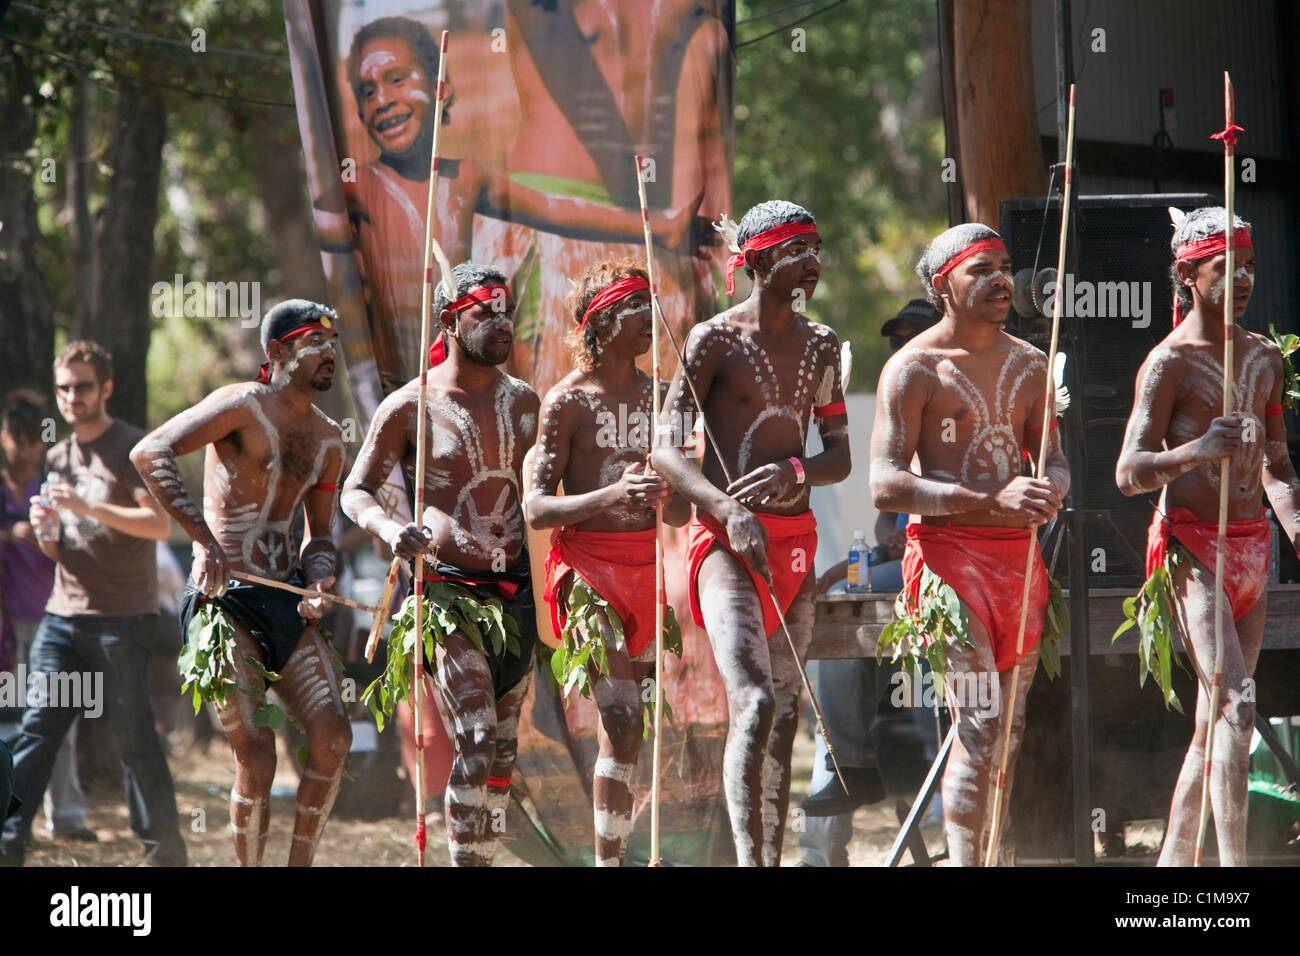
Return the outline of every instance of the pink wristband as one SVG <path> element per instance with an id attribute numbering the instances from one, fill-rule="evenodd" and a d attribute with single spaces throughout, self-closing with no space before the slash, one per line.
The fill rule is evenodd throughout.
<path id="1" fill-rule="evenodd" d="M 788 460 L 791 464 L 795 472 L 796 478 L 796 485 L 804 485 L 806 478 L 805 471 L 802 463 L 797 457 L 791 456 Z"/>

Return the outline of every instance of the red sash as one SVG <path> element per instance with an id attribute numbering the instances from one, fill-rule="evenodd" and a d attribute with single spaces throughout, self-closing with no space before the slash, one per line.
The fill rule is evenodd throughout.
<path id="1" fill-rule="evenodd" d="M 1256 604 L 1266 588 L 1271 551 L 1271 534 L 1267 516 L 1254 519 L 1227 522 L 1224 561 L 1224 591 L 1231 604 L 1234 620 L 1240 620 Z M 1148 533 L 1146 568 L 1148 576 L 1164 562 L 1171 536 L 1177 539 L 1210 574 L 1214 573 L 1217 554 L 1217 521 L 1200 521 L 1193 512 L 1184 508 L 1173 508 L 1165 515 L 1155 512 Z"/>
<path id="2" fill-rule="evenodd" d="M 617 613 L 622 621 L 627 652 L 630 658 L 639 655 L 654 641 L 656 580 L 655 575 L 655 528 L 629 532 L 592 532 L 563 527 L 555 530 L 545 564 L 546 587 L 544 597 L 550 607 L 552 623 L 558 638 L 568 614 L 559 590 L 565 577 L 572 571 L 582 577 Z"/>
<path id="3" fill-rule="evenodd" d="M 1015 666 L 1027 550 L 1031 529 L 975 526 L 942 526 L 914 523 L 906 525 L 907 542 L 902 565 L 904 592 L 909 611 L 918 607 L 922 569 L 928 567 L 955 591 L 967 610 L 976 615 L 989 635 L 998 672 Z M 1036 546 L 1023 650 L 1026 654 L 1037 646 L 1046 618 L 1048 595 L 1047 573 Z"/>
<path id="4" fill-rule="evenodd" d="M 774 588 L 783 614 L 788 610 L 805 577 L 812 569 L 817 547 L 816 519 L 810 509 L 802 514 L 786 516 L 758 513 L 754 515 L 765 528 L 768 535 L 768 562 Z M 693 620 L 703 628 L 704 623 L 698 597 L 697 578 L 699 568 L 714 543 L 720 544 L 744 564 L 743 560 L 729 546 L 725 529 L 712 516 L 695 513 L 688 527 L 689 539 L 689 591 Z M 765 580 L 750 572 L 763 612 L 765 634 L 770 638 L 781 625 Z M 792 570 L 796 563 L 804 570 Z"/>

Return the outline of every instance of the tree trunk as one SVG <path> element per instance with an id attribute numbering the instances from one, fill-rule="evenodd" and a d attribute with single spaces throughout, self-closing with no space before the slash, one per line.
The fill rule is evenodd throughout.
<path id="1" fill-rule="evenodd" d="M 955 0 L 953 33 L 959 144 L 967 217 L 998 228 L 1000 200 L 1010 197 L 1042 195 L 1047 188 L 1034 99 L 1031 39 L 1031 18 L 1028 0 Z"/>
<path id="2" fill-rule="evenodd" d="M 95 295 L 96 306 L 90 335 L 113 354 L 115 387 L 109 406 L 110 414 L 143 428 L 147 424 L 146 361 L 151 329 L 150 294 L 155 248 L 154 233 L 157 216 L 166 115 L 161 95 L 154 89 L 125 85 L 119 90 L 112 158 L 113 173 L 100 216 L 97 240 Z"/>
<path id="3" fill-rule="evenodd" d="M 39 164 L 34 168 L 28 154 L 35 142 L 36 127 L 33 106 L 37 95 L 28 53 L 10 44 L 0 62 L 0 148 L 0 234 L 0 310 L 3 346 L 0 350 L 0 393 L 21 387 L 33 388 L 48 398 L 53 392 L 52 358 L 54 336 L 50 297 L 35 254 L 40 241 L 32 177 L 40 172 Z"/>
<path id="4" fill-rule="evenodd" d="M 69 155 L 67 177 L 67 201 L 72 213 L 71 248 L 76 287 L 75 326 L 79 334 L 85 334 L 92 325 L 95 308 L 94 294 L 93 227 L 89 209 L 89 176 L 91 168 L 87 131 L 89 120 L 89 83 L 82 77 L 74 87 L 72 109 L 69 119 Z"/>

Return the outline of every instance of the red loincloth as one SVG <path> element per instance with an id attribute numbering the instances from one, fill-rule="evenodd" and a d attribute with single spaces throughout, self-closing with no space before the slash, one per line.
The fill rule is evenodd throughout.
<path id="1" fill-rule="evenodd" d="M 1000 672 L 1015 666 L 1027 551 L 1032 529 L 973 526 L 943 526 L 913 523 L 907 525 L 902 569 L 907 608 L 914 611 L 918 606 L 922 569 L 927 567 L 953 589 L 968 611 L 977 615 L 992 641 L 996 669 Z M 1046 619 L 1048 596 L 1047 574 L 1038 547 L 1034 548 L 1033 574 L 1023 648 L 1025 654 L 1037 647 Z"/>
<path id="2" fill-rule="evenodd" d="M 768 535 L 767 557 L 773 584 L 783 614 L 787 611 L 812 567 L 817 547 L 816 519 L 810 509 L 802 514 L 787 516 L 758 513 L 754 515 L 765 528 Z M 699 567 L 715 542 L 723 546 L 744 565 L 744 561 L 729 546 L 725 529 L 711 516 L 694 513 L 688 528 L 689 538 L 689 591 L 693 620 L 703 628 L 704 623 L 698 597 L 697 578 Z M 765 580 L 750 572 L 763 612 L 765 634 L 769 637 L 779 628 L 780 622 Z M 792 570 L 796 550 L 802 551 L 803 571 Z"/>
<path id="3" fill-rule="evenodd" d="M 552 534 L 551 547 L 545 562 L 546 587 L 544 597 L 550 607 L 551 619 L 557 638 L 561 632 L 568 614 L 559 590 L 565 577 L 573 571 L 589 584 L 617 613 L 622 620 L 626 651 L 630 657 L 637 657 L 654 641 L 656 580 L 655 575 L 655 528 L 631 532 L 590 532 L 562 526 Z"/>
<path id="4" fill-rule="evenodd" d="M 1271 552 L 1271 536 L 1268 518 L 1263 516 L 1257 519 L 1228 521 L 1226 527 L 1226 552 L 1224 556 L 1224 591 L 1230 602 L 1234 620 L 1239 620 L 1254 607 L 1266 588 Z M 1213 576 L 1216 563 L 1218 526 L 1217 521 L 1200 521 L 1194 513 L 1185 508 L 1172 508 L 1164 517 L 1156 510 L 1149 528 L 1145 571 L 1149 577 L 1156 568 L 1164 563 L 1171 535 Z"/>

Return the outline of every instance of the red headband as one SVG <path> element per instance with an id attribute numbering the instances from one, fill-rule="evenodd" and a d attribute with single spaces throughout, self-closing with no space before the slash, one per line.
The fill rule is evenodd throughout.
<path id="1" fill-rule="evenodd" d="M 318 330 L 333 330 L 333 322 L 328 316 L 320 315 L 313 321 L 278 337 L 273 341 L 287 342 L 308 333 Z M 266 362 L 261 365 L 257 381 L 262 384 L 270 384 L 271 362 Z"/>
<path id="2" fill-rule="evenodd" d="M 594 298 L 585 311 L 578 325 L 579 330 L 584 328 L 587 321 L 593 314 L 639 291 L 648 290 L 649 286 L 647 279 L 637 276 L 629 276 L 613 283 L 601 290 Z"/>
<path id="3" fill-rule="evenodd" d="M 735 292 L 734 272 L 745 264 L 744 252 L 752 250 L 757 251 L 773 246 L 797 236 L 818 232 L 815 223 L 796 222 L 774 227 L 750 238 L 741 246 L 741 252 L 730 257 L 726 265 L 726 293 L 733 296 Z"/>
<path id="4" fill-rule="evenodd" d="M 509 303 L 509 290 L 507 286 L 499 284 L 478 287 L 471 290 L 446 306 L 439 315 L 449 313 L 458 314 L 478 304 L 492 305 L 497 301 L 496 290 L 503 290 L 505 294 L 505 301 Z M 446 331 L 442 329 L 429 349 L 429 367 L 433 368 L 445 361 L 447 354 Z"/>
<path id="5" fill-rule="evenodd" d="M 948 260 L 943 266 L 934 273 L 934 277 L 944 276 L 968 258 L 986 250 L 1007 251 L 1005 246 L 1000 238 L 989 238 L 971 244 Z"/>
<path id="6" fill-rule="evenodd" d="M 1227 250 L 1226 232 L 1220 232 L 1202 239 L 1183 243 L 1177 246 L 1174 251 L 1175 260 L 1181 262 L 1193 262 L 1214 256 Z M 1253 242 L 1248 228 L 1235 228 L 1233 234 L 1233 248 L 1253 248 Z M 1177 291 L 1173 298 L 1173 326 L 1177 327 L 1185 318 Z"/>

